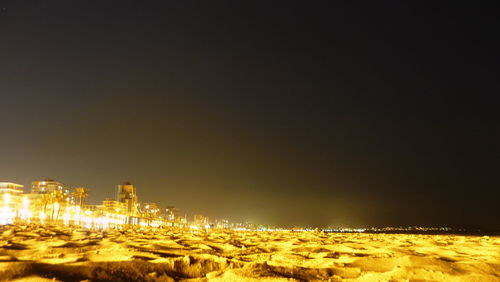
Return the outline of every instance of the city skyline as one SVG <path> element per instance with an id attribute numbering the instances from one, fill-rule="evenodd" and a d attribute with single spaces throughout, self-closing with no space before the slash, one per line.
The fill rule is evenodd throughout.
<path id="1" fill-rule="evenodd" d="M 417 232 L 430 233 L 434 232 L 443 233 L 455 233 L 476 234 L 476 232 L 491 232 L 495 234 L 500 230 L 493 226 L 488 227 L 473 225 L 468 226 L 462 225 L 456 226 L 418 225 L 380 226 L 372 225 L 354 225 L 339 224 L 327 226 L 305 226 L 275 225 L 267 224 L 245 220 L 238 222 L 228 220 L 227 218 L 232 218 L 231 214 L 227 214 L 222 218 L 217 218 L 209 217 L 196 211 L 193 211 L 180 213 L 180 206 L 175 206 L 170 203 L 148 202 L 143 202 L 139 200 L 139 193 L 136 192 L 137 187 L 129 181 L 124 181 L 120 184 L 116 185 L 115 197 L 96 200 L 96 199 L 89 203 L 88 199 L 91 194 L 89 188 L 82 186 L 71 186 L 53 179 L 47 178 L 32 181 L 27 192 L 25 189 L 26 185 L 0 179 L 0 186 L 5 185 L 16 187 L 22 191 L 21 197 L 28 195 L 39 194 L 49 194 L 56 191 L 60 191 L 72 199 L 71 201 L 78 201 L 75 197 L 75 191 L 79 189 L 85 189 L 85 195 L 83 201 L 79 205 L 88 209 L 102 209 L 106 210 L 106 206 L 110 207 L 114 210 L 117 203 L 123 203 L 123 211 L 127 211 L 138 216 L 145 216 L 148 212 L 149 206 L 154 207 L 156 216 L 163 220 L 162 223 L 154 227 L 165 228 L 172 227 L 173 222 L 180 224 L 173 227 L 191 229 L 195 227 L 207 229 L 211 228 L 230 229 L 236 230 L 241 229 L 265 231 L 272 230 L 283 230 L 310 231 L 318 228 L 325 232 L 358 233 L 367 232 L 371 233 L 402 232 L 419 233 Z M 107 227 L 99 227 L 91 225 L 87 228 L 107 229 Z M 125 192 L 127 194 L 132 193 L 132 197 L 123 194 L 123 187 L 128 188 Z M 50 186 L 56 186 L 51 189 L 39 188 Z M 136 199 L 130 204 L 127 199 Z M 31 201 L 39 199 L 30 198 Z"/>
<path id="2" fill-rule="evenodd" d="M 128 228 L 181 228 L 186 229 L 233 228 L 247 226 L 247 223 L 236 223 L 221 219 L 209 219 L 205 216 L 198 214 L 188 221 L 187 215 L 181 215 L 179 208 L 152 202 L 140 202 L 136 187 L 129 181 L 116 185 L 116 197 L 112 199 L 108 198 L 102 199 L 97 203 L 88 203 L 85 199 L 89 196 L 90 190 L 84 187 L 72 187 L 53 179 L 32 180 L 29 190 L 25 190 L 24 185 L 8 181 L 0 181 L 0 221 L 2 225 L 9 224 L 53 224 L 78 228 L 84 227 L 88 229 L 97 230 L 115 229 L 122 230 L 124 225 Z"/>
<path id="3" fill-rule="evenodd" d="M 463 228 L 444 226 L 356 226 L 275 226 L 250 221 L 236 222 L 228 220 L 231 216 L 229 213 L 225 218 L 212 218 L 196 212 L 188 214 L 180 212 L 181 208 L 169 204 L 154 202 L 143 202 L 139 200 L 139 194 L 135 185 L 128 181 L 116 185 L 116 198 L 105 198 L 95 202 L 89 203 L 87 199 L 91 192 L 88 188 L 80 186 L 74 187 L 49 178 L 32 181 L 27 192 L 24 185 L 10 181 L 0 180 L 0 204 L 2 211 L 0 215 L 0 224 L 55 224 L 69 226 L 74 228 L 83 227 L 92 230 L 123 229 L 123 223 L 129 228 L 142 228 L 163 229 L 174 228 L 188 230 L 195 230 L 224 229 L 236 231 L 315 231 L 320 230 L 327 233 L 376 233 L 451 234 L 497 234 L 500 229 L 492 228 L 481 229 L 476 226 Z M 62 215 L 65 211 L 66 216 L 58 215 L 56 219 L 54 211 L 56 209 L 55 204 Z M 116 217 L 120 217 L 120 223 L 110 223 Z M 58 192 L 66 198 L 57 200 Z M 89 213 L 94 214 L 84 220 L 85 214 Z M 47 204 L 49 208 L 50 213 L 46 212 Z M 50 200 L 43 195 L 54 198 Z M 45 208 L 41 208 L 45 204 Z"/>
<path id="4" fill-rule="evenodd" d="M 56 191 L 64 191 L 64 194 L 69 195 L 76 189 L 85 188 L 88 193 L 85 197 L 85 204 L 88 205 L 95 206 L 102 205 L 104 201 L 118 201 L 124 203 L 128 210 L 134 209 L 133 213 L 137 213 L 140 205 L 145 204 L 153 204 L 161 207 L 162 212 L 172 208 L 176 209 L 178 214 L 180 207 L 175 205 L 175 201 L 169 202 L 167 203 L 153 202 L 153 199 L 143 201 L 139 200 L 139 193 L 135 192 L 136 186 L 129 181 L 123 181 L 119 184 L 115 184 L 112 190 L 113 197 L 97 198 L 96 196 L 92 197 L 92 189 L 90 189 L 84 185 L 70 185 L 67 183 L 60 182 L 56 179 L 48 178 L 42 178 L 38 180 L 33 180 L 29 182 L 29 185 L 19 183 L 19 182 L 10 180 L 0 179 L 0 183 L 8 183 L 20 186 L 24 194 L 28 193 L 45 194 Z M 127 203 L 127 196 L 121 196 L 120 190 L 124 186 L 131 186 L 134 191 L 135 202 Z M 201 216 L 200 211 L 195 210 L 187 212 L 182 209 L 184 213 L 178 215 L 186 218 L 189 214 L 190 217 Z M 48 185 L 56 186 L 51 189 L 38 188 L 43 185 L 45 187 Z M 211 220 L 225 220 L 225 218 L 211 218 Z"/>

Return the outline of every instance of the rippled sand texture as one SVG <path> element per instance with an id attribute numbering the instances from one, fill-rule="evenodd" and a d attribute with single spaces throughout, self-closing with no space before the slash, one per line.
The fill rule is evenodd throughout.
<path id="1" fill-rule="evenodd" d="M 500 281 L 500 237 L 475 237 L 440 235 L 329 234 L 309 232 L 296 233 L 288 232 L 216 232 L 158 231 L 154 232 L 122 231 L 94 232 L 56 228 L 33 228 L 9 226 L 0 230 L 0 280 L 13 280 L 38 281 L 44 278 L 65 281 L 69 280 L 116 281 L 170 281 L 179 280 L 250 281 L 263 279 L 267 281 L 304 280 L 356 280 L 364 281 L 409 280 L 440 281 L 444 280 L 463 281 Z"/>

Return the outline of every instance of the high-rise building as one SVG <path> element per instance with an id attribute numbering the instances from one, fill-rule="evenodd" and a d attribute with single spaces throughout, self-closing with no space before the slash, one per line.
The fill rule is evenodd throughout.
<path id="1" fill-rule="evenodd" d="M 128 212 L 132 215 L 136 215 L 138 211 L 138 207 L 137 206 L 138 200 L 137 196 L 136 189 L 129 181 L 117 186 L 117 201 L 125 204 L 127 211 Z"/>
<path id="2" fill-rule="evenodd" d="M 32 188 L 31 192 L 37 194 L 44 194 L 56 191 L 60 191 L 64 193 L 65 195 L 69 195 L 70 191 L 69 186 L 59 182 L 52 179 L 45 179 L 43 180 L 37 181 L 33 181 L 32 184 Z"/>

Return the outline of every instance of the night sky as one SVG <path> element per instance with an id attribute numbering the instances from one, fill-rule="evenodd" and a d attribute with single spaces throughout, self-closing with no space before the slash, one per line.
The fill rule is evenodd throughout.
<path id="1" fill-rule="evenodd" d="M 287 226 L 370 226 L 403 225 L 500 227 L 498 203 L 500 196 L 500 46 L 498 8 L 478 1 L 445 4 L 384 2 L 334 1 L 323 2 L 305 1 L 224 1 L 0 0 L 0 179 L 30 186 L 31 181 L 50 177 L 73 186 L 86 186 L 91 190 L 90 202 L 96 204 L 106 197 L 114 197 L 116 185 L 128 180 L 136 185 L 141 201 L 177 206 L 184 213 Z"/>

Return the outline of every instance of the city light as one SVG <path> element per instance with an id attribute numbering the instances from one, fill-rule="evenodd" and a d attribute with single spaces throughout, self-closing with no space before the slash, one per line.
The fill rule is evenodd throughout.
<path id="1" fill-rule="evenodd" d="M 88 190 L 83 187 L 74 188 L 72 193 L 69 186 L 50 179 L 40 181 L 33 181 L 31 193 L 23 193 L 23 185 L 7 182 L 0 182 L 1 201 L 0 206 L 0 225 L 13 224 L 49 224 L 100 230 L 107 229 L 121 229 L 125 226 L 129 227 L 148 228 L 177 227 L 196 230 L 209 229 L 215 226 L 222 228 L 230 228 L 226 219 L 221 221 L 225 224 L 210 223 L 208 217 L 196 214 L 194 221 L 189 224 L 186 216 L 180 216 L 177 208 L 169 207 L 165 209 L 160 208 L 157 203 L 139 203 L 135 186 L 129 183 L 118 185 L 118 195 L 116 200 L 107 199 L 103 200 L 101 205 L 93 205 L 85 204 L 85 199 L 88 195 Z"/>

